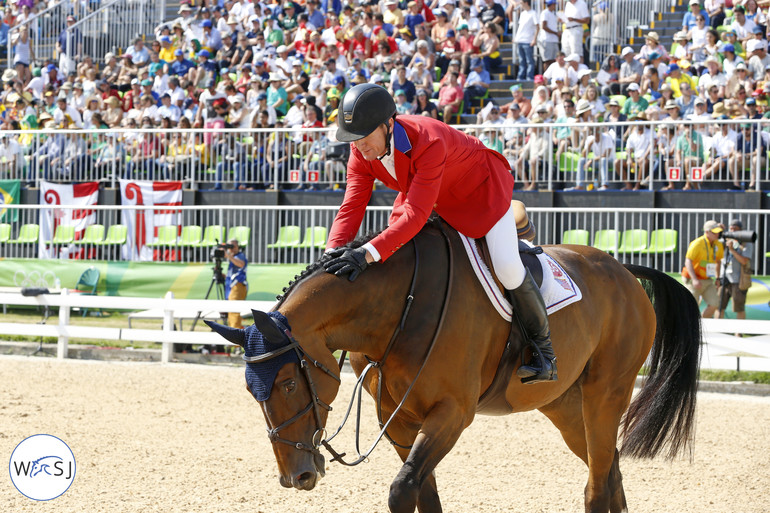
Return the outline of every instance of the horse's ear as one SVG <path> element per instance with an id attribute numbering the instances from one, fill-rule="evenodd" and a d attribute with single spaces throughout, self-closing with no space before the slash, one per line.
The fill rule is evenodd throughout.
<path id="1" fill-rule="evenodd" d="M 224 338 L 229 341 L 242 347 L 245 345 L 245 334 L 243 329 L 233 328 L 219 324 L 215 322 L 207 320 L 204 320 L 205 324 Z"/>
<path id="2" fill-rule="evenodd" d="M 262 333 L 266 340 L 272 344 L 281 344 L 287 339 L 278 327 L 266 313 L 261 311 L 252 310 L 254 324 L 261 333 Z"/>

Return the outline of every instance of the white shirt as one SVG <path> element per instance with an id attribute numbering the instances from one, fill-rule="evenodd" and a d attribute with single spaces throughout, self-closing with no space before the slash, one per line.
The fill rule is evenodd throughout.
<path id="1" fill-rule="evenodd" d="M 735 148 L 735 145 L 737 141 L 737 133 L 733 130 L 731 128 L 725 136 L 721 129 L 716 134 L 712 136 L 712 142 L 711 146 L 715 151 L 717 156 L 722 157 L 727 157 L 731 155 Z"/>
<path id="2" fill-rule="evenodd" d="M 574 3 L 568 0 L 567 0 L 564 7 L 564 19 L 573 18 L 580 18 L 578 19 L 590 18 L 590 13 L 585 0 L 578 0 Z M 566 26 L 567 30 L 578 28 L 582 29 L 582 24 L 572 21 L 567 21 Z"/>
<path id="3" fill-rule="evenodd" d="M 532 42 L 537 29 L 537 13 L 532 9 L 527 10 L 522 10 L 519 15 L 518 21 L 518 25 L 514 41 L 516 43 L 525 44 L 529 44 Z"/>
<path id="4" fill-rule="evenodd" d="M 753 30 L 757 25 L 750 19 L 746 18 L 743 25 L 740 25 L 737 20 L 733 21 L 730 27 L 736 34 L 738 40 L 742 40 L 752 35 L 753 34 Z"/>
<path id="5" fill-rule="evenodd" d="M 610 152 L 608 156 L 610 157 L 614 157 L 615 143 L 614 131 L 609 131 L 613 133 L 604 132 L 599 134 L 592 140 L 589 139 L 590 143 L 589 145 L 587 140 L 586 148 L 588 152 L 593 152 L 595 156 L 603 158 L 607 156 L 605 153 Z"/>
<path id="6" fill-rule="evenodd" d="M 645 129 L 643 133 L 639 134 L 635 128 L 627 139 L 626 147 L 629 157 L 633 150 L 634 159 L 640 159 L 654 141 L 654 137 L 652 133 L 649 129 Z"/>
<path id="7" fill-rule="evenodd" d="M 65 119 L 65 115 L 69 115 L 69 116 L 74 123 L 76 127 L 83 129 L 83 123 L 82 118 L 79 112 L 71 105 L 67 105 L 64 112 L 59 107 L 54 111 L 53 118 L 57 125 L 61 123 Z"/>
<path id="8" fill-rule="evenodd" d="M 545 8 L 540 15 L 540 25 L 542 28 L 544 24 L 549 29 L 557 33 L 558 25 L 558 19 L 555 11 L 553 12 Z M 541 29 L 539 35 L 540 42 L 545 43 L 560 43 L 557 35 Z"/>
<path id="9" fill-rule="evenodd" d="M 381 158 L 380 161 L 388 172 L 395 180 L 396 178 L 394 155 L 394 136 L 391 134 L 390 148 L 391 150 L 387 156 Z M 362 247 L 366 249 L 372 256 L 375 261 L 381 261 L 381 256 L 374 246 L 370 243 L 365 243 Z"/>

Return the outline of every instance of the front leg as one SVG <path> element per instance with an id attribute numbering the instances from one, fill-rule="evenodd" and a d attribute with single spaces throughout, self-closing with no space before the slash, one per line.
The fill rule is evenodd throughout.
<path id="1" fill-rule="evenodd" d="M 407 454 L 404 464 L 391 485 L 388 504 L 391 513 L 413 513 L 418 504 L 420 513 L 438 513 L 442 511 L 437 492 L 433 470 L 454 445 L 462 432 L 472 419 L 472 409 L 470 418 L 466 419 L 465 412 L 455 401 L 447 401 L 438 404 L 431 410 L 416 435 L 411 450 L 398 449 L 399 455 Z"/>

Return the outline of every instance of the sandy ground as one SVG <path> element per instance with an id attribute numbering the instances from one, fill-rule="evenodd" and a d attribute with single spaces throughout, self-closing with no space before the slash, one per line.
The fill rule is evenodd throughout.
<path id="1" fill-rule="evenodd" d="M 29 435 L 46 432 L 60 437 L 71 446 L 78 463 L 76 480 L 67 493 L 51 502 L 39 503 L 19 495 L 6 473 L 0 488 L 0 512 L 266 512 L 387 512 L 387 490 L 401 463 L 386 443 L 379 446 L 369 462 L 352 469 L 327 463 L 327 475 L 311 493 L 280 488 L 274 457 L 265 434 L 263 417 L 243 386 L 243 368 L 75 361 L 5 357 L 0 358 L 0 460 L 7 461 L 16 444 Z M 700 394 L 694 461 L 621 461 L 626 493 L 631 512 L 764 513 L 770 510 L 770 399 L 712 394 Z M 478 417 L 436 472 L 445 512 L 583 512 L 583 490 L 587 475 L 584 465 L 568 451 L 555 428 L 538 412 L 504 417 Z M 365 415 L 365 439 L 371 441 L 377 427 L 371 405 Z M 337 427 L 343 406 L 340 398 L 329 425 Z M 339 437 L 341 447 L 352 452 L 352 433 Z M 342 398 L 350 395 L 353 380 L 349 373 L 343 383 Z M 538 463 L 534 469 L 527 468 L 533 457 Z"/>

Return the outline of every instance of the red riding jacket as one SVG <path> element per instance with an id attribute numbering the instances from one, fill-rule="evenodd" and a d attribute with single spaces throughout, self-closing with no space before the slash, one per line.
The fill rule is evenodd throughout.
<path id="1" fill-rule="evenodd" d="M 344 245 L 354 238 L 359 228 L 372 193 L 374 180 L 378 179 L 388 187 L 399 192 L 386 229 L 371 241 L 383 261 L 417 234 L 434 210 L 453 227 L 467 236 L 476 238 L 484 236 L 509 209 L 514 185 L 509 163 L 500 153 L 487 148 L 477 139 L 429 117 L 399 114 L 393 128 L 393 146 L 396 181 L 379 160 L 366 161 L 352 143 L 347 174 L 347 187 L 343 202 L 332 226 L 327 243 L 328 249 Z"/>

